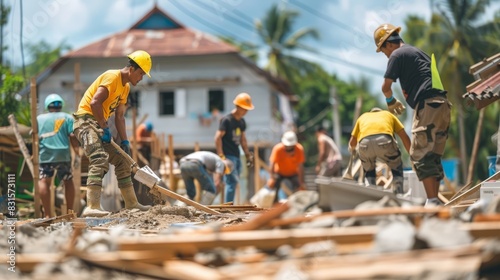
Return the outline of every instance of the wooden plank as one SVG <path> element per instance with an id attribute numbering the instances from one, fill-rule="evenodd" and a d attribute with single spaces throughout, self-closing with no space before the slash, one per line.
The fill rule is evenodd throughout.
<path id="1" fill-rule="evenodd" d="M 137 114 L 137 108 L 134 106 L 132 109 L 132 144 L 133 142 L 132 149 L 132 153 L 133 159 L 136 163 L 138 161 L 138 157 L 137 142 L 136 134 L 137 126 L 136 122 Z M 123 139 L 121 140 L 125 140 L 127 139 Z"/>
<path id="2" fill-rule="evenodd" d="M 221 213 L 213 209 L 211 209 L 190 199 L 180 195 L 170 190 L 161 187 L 157 185 L 156 185 L 151 189 L 157 191 L 170 197 L 183 202 L 187 204 L 188 205 L 192 206 L 199 210 L 203 211 L 207 213 L 216 215 L 220 215 Z"/>
<path id="3" fill-rule="evenodd" d="M 19 131 L 17 125 L 17 121 L 14 115 L 12 114 L 8 115 L 9 122 L 12 128 L 17 141 L 18 145 L 26 163 L 27 164 L 31 174 L 34 179 L 34 169 L 33 164 L 32 157 L 28 150 L 20 132 Z"/>
<path id="4" fill-rule="evenodd" d="M 191 261 L 179 260 L 170 260 L 163 263 L 163 269 L 171 275 L 175 275 L 177 279 L 183 280 L 198 279 L 210 279 L 214 280 L 221 279 L 228 279 L 216 269 L 211 268 L 195 263 Z"/>
<path id="5" fill-rule="evenodd" d="M 41 226 L 47 226 L 53 223 L 61 222 L 62 221 L 67 220 L 71 220 L 76 218 L 76 217 L 75 213 L 70 213 L 68 214 L 62 215 L 50 218 L 43 219 L 34 221 L 35 222 L 29 223 L 32 225 L 36 227 Z"/>
<path id="6" fill-rule="evenodd" d="M 466 230 L 475 238 L 498 238 L 500 235 L 500 222 L 473 222 L 475 223 L 464 224 L 460 227 L 464 230 Z"/>
<path id="7" fill-rule="evenodd" d="M 447 206 L 455 205 L 459 202 L 468 196 L 478 191 L 483 183 L 492 180 L 498 180 L 496 179 L 500 178 L 500 171 L 497 172 L 485 180 L 466 191 L 458 195 L 454 198 L 453 198 L 447 203 L 444 205 Z"/>
<path id="8" fill-rule="evenodd" d="M 255 230 L 260 228 L 264 226 L 270 222 L 270 221 L 279 217 L 290 208 L 289 203 L 284 203 L 267 211 L 263 213 L 258 215 L 249 221 L 245 223 L 240 224 L 222 228 L 221 231 L 223 232 L 238 231 L 242 231 Z"/>
<path id="9" fill-rule="evenodd" d="M 334 217 L 338 219 L 348 218 L 355 217 L 368 217 L 388 215 L 394 215 L 398 214 L 403 215 L 413 215 L 436 214 L 442 218 L 449 218 L 450 214 L 449 209 L 436 207 L 437 208 L 413 207 L 406 208 L 396 207 L 386 207 L 388 208 L 375 209 L 353 210 L 345 210 L 330 212 L 328 212 L 313 216 L 301 216 L 283 219 L 279 219 L 271 221 L 268 225 L 269 227 L 284 226 L 304 222 L 308 222 L 321 217 Z"/>
<path id="10" fill-rule="evenodd" d="M 374 226 L 359 226 L 361 227 L 345 228 L 305 229 L 279 230 L 240 231 L 226 232 L 198 233 L 163 236 L 154 236 L 146 238 L 130 237 L 124 237 L 117 240 L 119 250 L 160 250 L 166 252 L 193 254 L 201 250 L 210 249 L 217 247 L 236 248 L 250 246 L 265 250 L 271 249 L 275 249 L 282 245 L 290 245 L 296 247 L 311 242 L 315 242 L 319 240 L 331 240 L 341 244 L 348 244 L 372 241 L 379 227 Z"/>
<path id="11" fill-rule="evenodd" d="M 39 189 L 39 171 L 38 173 L 39 165 L 39 142 L 38 135 L 37 112 L 37 92 L 36 79 L 33 77 L 30 84 L 31 94 L 31 116 L 32 138 L 32 146 L 33 164 L 34 174 L 33 179 L 34 187 L 33 187 L 35 207 L 35 217 L 40 219 L 41 215 L 41 201 Z"/>

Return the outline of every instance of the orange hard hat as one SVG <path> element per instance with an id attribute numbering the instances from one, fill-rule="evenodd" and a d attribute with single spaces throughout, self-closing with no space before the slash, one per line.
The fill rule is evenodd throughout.
<path id="1" fill-rule="evenodd" d="M 383 24 L 378 27 L 374 32 L 374 40 L 377 47 L 376 52 L 381 52 L 380 48 L 386 40 L 388 40 L 391 35 L 396 32 L 398 33 L 401 31 L 401 27 L 397 27 L 391 24 L 386 23 L 388 24 Z"/>
<path id="2" fill-rule="evenodd" d="M 254 108 L 250 95 L 247 93 L 241 93 L 237 95 L 232 103 L 244 109 L 249 110 L 253 110 Z"/>

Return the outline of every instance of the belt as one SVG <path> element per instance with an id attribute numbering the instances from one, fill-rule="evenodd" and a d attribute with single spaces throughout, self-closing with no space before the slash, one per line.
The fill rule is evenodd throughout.
<path id="1" fill-rule="evenodd" d="M 184 161 L 189 162 L 197 163 L 197 164 L 202 166 L 205 167 L 205 165 L 199 160 L 195 159 L 191 159 L 187 158 L 189 159 L 184 159 Z"/>
<path id="2" fill-rule="evenodd" d="M 73 114 L 74 118 L 79 119 L 85 119 L 83 120 L 91 119 L 95 120 L 95 117 L 93 115 L 87 114 L 79 115 Z"/>

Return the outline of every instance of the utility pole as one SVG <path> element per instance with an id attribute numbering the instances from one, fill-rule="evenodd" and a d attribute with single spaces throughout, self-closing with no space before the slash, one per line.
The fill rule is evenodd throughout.
<path id="1" fill-rule="evenodd" d="M 341 130 L 339 113 L 338 108 L 338 97 L 336 91 L 336 89 L 333 85 L 330 89 L 330 102 L 332 105 L 332 126 L 333 137 L 336 144 L 340 146 L 341 144 Z"/>

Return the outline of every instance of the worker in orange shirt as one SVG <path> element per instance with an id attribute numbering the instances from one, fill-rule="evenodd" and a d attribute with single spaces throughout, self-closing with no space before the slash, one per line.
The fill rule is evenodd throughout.
<path id="1" fill-rule="evenodd" d="M 303 190 L 305 189 L 303 164 L 305 160 L 305 156 L 303 146 L 298 141 L 295 132 L 291 131 L 287 131 L 283 135 L 280 142 L 273 147 L 269 161 L 270 161 L 270 178 L 268 182 L 268 187 L 276 190 L 275 203 L 280 199 L 286 198 L 286 194 L 282 191 L 280 193 L 280 188 L 282 181 L 287 180 L 291 183 L 291 191 Z"/>
<path id="2" fill-rule="evenodd" d="M 138 151 L 143 155 L 145 159 L 149 162 L 151 158 L 151 147 L 154 131 L 153 133 L 153 129 L 154 127 L 152 121 L 148 121 L 138 126 L 136 130 L 136 138 Z"/>

